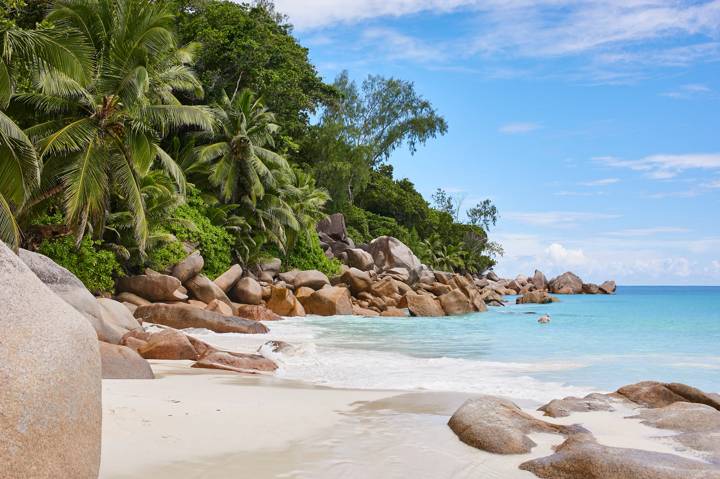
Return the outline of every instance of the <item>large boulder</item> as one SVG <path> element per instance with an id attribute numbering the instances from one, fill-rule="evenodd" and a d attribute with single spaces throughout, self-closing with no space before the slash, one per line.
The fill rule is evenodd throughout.
<path id="1" fill-rule="evenodd" d="M 550 281 L 549 286 L 550 291 L 555 294 L 581 294 L 583 291 L 583 282 L 578 276 L 571 272 L 566 272 Z"/>
<path id="2" fill-rule="evenodd" d="M 373 256 L 369 253 L 359 248 L 350 248 L 345 251 L 347 255 L 346 265 L 356 268 L 362 271 L 367 271 L 373 269 L 374 263 Z"/>
<path id="3" fill-rule="evenodd" d="M 328 277 L 323 273 L 317 270 L 299 271 L 294 279 L 293 284 L 295 288 L 306 287 L 316 290 L 330 284 Z"/>
<path id="4" fill-rule="evenodd" d="M 246 277 L 237 281 L 237 282 L 231 290 L 230 293 L 231 298 L 240 303 L 251 305 L 259 305 L 262 301 L 262 287 L 256 280 L 250 277 Z"/>
<path id="5" fill-rule="evenodd" d="M 420 261 L 410 249 L 406 245 L 396 238 L 388 236 L 382 236 L 373 240 L 369 245 L 369 252 L 373 257 L 376 266 L 382 270 L 386 270 L 394 268 L 405 268 L 414 276 L 414 280 L 417 280 L 422 266 Z"/>
<path id="6" fill-rule="evenodd" d="M 127 292 L 135 294 L 141 297 L 154 302 L 171 301 L 180 301 L 188 299 L 186 295 L 178 291 L 182 285 L 179 279 L 173 276 L 158 274 L 131 276 L 120 278 L 117 282 L 117 289 L 118 293 Z"/>
<path id="7" fill-rule="evenodd" d="M 277 258 L 271 258 L 259 264 L 258 267 L 261 272 L 260 277 L 265 276 L 271 279 L 276 277 L 280 272 L 282 265 L 281 259 Z M 266 273 L 264 275 L 262 273 Z"/>
<path id="8" fill-rule="evenodd" d="M 148 359 L 177 360 L 194 360 L 198 359 L 198 354 L 188 338 L 184 333 L 175 329 L 167 329 L 151 334 L 145 345 L 140 346 L 137 351 L 143 358 Z"/>
<path id="9" fill-rule="evenodd" d="M 82 282 L 71 272 L 57 264 L 46 256 L 26 250 L 20 248 L 19 257 L 36 276 L 52 291 L 63 300 L 81 313 L 92 322 L 101 320 L 102 312 L 93 295 L 87 290 Z"/>
<path id="10" fill-rule="evenodd" d="M 252 354 L 235 353 L 220 351 L 215 351 L 209 353 L 193 364 L 193 368 L 200 368 L 217 369 L 245 373 L 271 372 L 277 369 L 277 365 L 272 361 L 260 355 Z"/>
<path id="11" fill-rule="evenodd" d="M 408 294 L 403 298 L 406 301 L 407 307 L 412 316 L 423 317 L 438 317 L 445 316 L 445 312 L 439 302 L 431 296 L 423 294 Z"/>
<path id="12" fill-rule="evenodd" d="M 466 401 L 452 416 L 448 424 L 462 442 L 485 451 L 498 454 L 522 454 L 529 453 L 536 444 L 528 435 L 532 433 L 550 433 L 567 435 L 581 430 L 576 426 L 565 426 L 549 423 L 536 418 L 524 412 L 516 405 L 508 400 L 493 396 L 483 395 Z"/>
<path id="13" fill-rule="evenodd" d="M 339 279 L 348 286 L 353 294 L 357 296 L 360 292 L 369 291 L 373 283 L 369 273 L 353 267 L 345 270 Z"/>
<path id="14" fill-rule="evenodd" d="M 234 304 L 233 309 L 234 315 L 238 317 L 255 321 L 273 321 L 282 320 L 282 317 L 264 306 L 260 305 Z"/>
<path id="15" fill-rule="evenodd" d="M 121 345 L 116 345 L 103 342 L 99 342 L 102 367 L 102 379 L 154 379 L 154 374 L 147 360 L 140 356 L 134 349 Z"/>
<path id="16" fill-rule="evenodd" d="M 534 274 L 531 280 L 532 284 L 534 285 L 537 290 L 546 290 L 548 286 L 547 280 L 543 272 L 539 271 L 540 270 L 535 270 Z"/>
<path id="17" fill-rule="evenodd" d="M 600 290 L 598 285 L 593 283 L 584 283 L 582 286 L 582 292 L 585 294 L 600 294 Z"/>
<path id="18" fill-rule="evenodd" d="M 3 298 L 0 319 L 0 358 L 0 385 L 0 476 L 7 478 L 26 478 L 43 479 L 66 478 L 97 479 L 100 462 L 101 420 L 101 367 L 96 334 L 83 316 L 72 306 L 55 294 L 4 243 L 0 242 L 0 290 Z"/>
<path id="19" fill-rule="evenodd" d="M 545 291 L 532 291 L 516 299 L 516 304 L 547 304 L 559 301 L 558 299 L 552 296 Z"/>
<path id="20" fill-rule="evenodd" d="M 183 304 L 155 304 L 151 305 L 138 307 L 134 314 L 136 318 L 142 319 L 143 321 L 168 326 L 176 329 L 197 328 L 204 328 L 219 333 L 230 333 L 263 334 L 268 332 L 267 328 L 261 323 L 236 317 L 229 317 L 210 311 Z"/>
<path id="21" fill-rule="evenodd" d="M 194 297 L 199 300 L 209 304 L 212 300 L 216 299 L 225 303 L 229 306 L 231 306 L 231 302 L 223 289 L 204 275 L 200 274 L 188 280 L 184 284 Z"/>
<path id="22" fill-rule="evenodd" d="M 720 479 L 720 468 L 715 465 L 670 454 L 627 448 L 611 447 L 599 444 L 590 434 L 578 434 L 570 437 L 556 449 L 553 455 L 521 463 L 520 469 L 528 471 L 541 478 L 554 479 L 559 478 L 568 479 Z"/>
<path id="23" fill-rule="evenodd" d="M 243 273 L 243 270 L 241 266 L 237 264 L 231 266 L 228 270 L 216 278 L 214 282 L 218 287 L 226 293 L 228 293 L 231 289 L 241 277 Z"/>
<path id="24" fill-rule="evenodd" d="M 198 251 L 195 251 L 183 260 L 172 267 L 171 271 L 171 275 L 178 279 L 182 283 L 199 274 L 202 270 L 204 266 L 204 259 Z"/>
<path id="25" fill-rule="evenodd" d="M 545 416 L 557 418 L 570 416 L 571 413 L 576 412 L 607 411 L 614 411 L 613 403 L 608 395 L 593 393 L 582 398 L 574 397 L 567 397 L 563 399 L 555 399 L 537 409 L 543 412 Z"/>
<path id="26" fill-rule="evenodd" d="M 664 383 L 653 381 L 644 381 L 622 387 L 616 391 L 616 393 L 640 405 L 651 408 L 659 408 L 667 406 L 677 402 L 685 402 L 705 404 L 720 411 L 720 396 L 709 394 L 690 386 L 678 383 Z"/>
<path id="27" fill-rule="evenodd" d="M 606 281 L 602 283 L 599 287 L 600 292 L 604 294 L 611 294 L 615 293 L 616 289 L 616 285 L 615 281 L 609 280 L 611 281 Z"/>
<path id="28" fill-rule="evenodd" d="M 335 213 L 318 222 L 316 229 L 318 233 L 322 233 L 334 240 L 344 242 L 348 240 L 347 230 L 346 228 L 344 216 L 342 213 Z"/>
<path id="29" fill-rule="evenodd" d="M 134 317 L 128 308 L 123 304 L 108 298 L 98 298 L 97 301 L 101 309 L 101 320 L 93 323 L 99 340 L 114 344 L 119 344 L 124 335 L 131 331 L 143 329 L 140 324 Z"/>
<path id="30" fill-rule="evenodd" d="M 457 289 L 449 292 L 439 297 L 439 300 L 443 309 L 447 315 L 459 315 L 471 313 L 474 310 L 467 296 L 461 291 Z"/>
<path id="31" fill-rule="evenodd" d="M 353 315 L 353 307 L 348 289 L 336 286 L 324 288 L 317 291 L 305 299 L 304 306 L 307 314 L 313 314 L 322 316 L 345 315 Z"/>
<path id="32" fill-rule="evenodd" d="M 272 286 L 271 291 L 271 295 L 267 303 L 267 307 L 278 315 L 285 316 L 305 316 L 305 311 L 302 304 L 297 300 L 292 291 L 284 287 L 276 286 Z"/>

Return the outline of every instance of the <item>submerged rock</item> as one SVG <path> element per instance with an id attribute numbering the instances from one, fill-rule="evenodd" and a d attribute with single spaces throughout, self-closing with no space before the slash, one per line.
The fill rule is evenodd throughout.
<path id="1" fill-rule="evenodd" d="M 516 299 L 516 304 L 547 304 L 560 301 L 551 295 L 544 291 L 534 291 L 526 294 Z"/>

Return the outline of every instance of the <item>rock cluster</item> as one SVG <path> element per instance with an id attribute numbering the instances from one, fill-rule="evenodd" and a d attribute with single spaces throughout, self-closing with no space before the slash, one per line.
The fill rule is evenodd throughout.
<path id="1" fill-rule="evenodd" d="M 619 404 L 637 410 L 637 415 L 628 419 L 639 419 L 648 426 L 677 432 L 671 437 L 678 445 L 677 450 L 690 450 L 705 461 L 660 452 L 618 447 L 598 443 L 591 431 L 579 426 L 565 426 L 539 419 L 523 411 L 510 401 L 492 396 L 482 396 L 469 400 L 459 408 L 449 421 L 449 426 L 463 442 L 488 452 L 503 454 L 526 454 L 536 445 L 527 435 L 536 431 L 564 435 L 565 441 L 555 448 L 554 454 L 521 463 L 520 468 L 542 478 L 585 479 L 621 479 L 632 478 L 655 479 L 720 479 L 720 444 L 717 439 L 720 432 L 720 397 L 683 384 L 648 381 L 626 386 L 611 394 L 592 394 L 583 398 L 571 397 L 552 401 L 538 409 L 551 417 L 566 417 L 574 412 L 611 411 Z"/>

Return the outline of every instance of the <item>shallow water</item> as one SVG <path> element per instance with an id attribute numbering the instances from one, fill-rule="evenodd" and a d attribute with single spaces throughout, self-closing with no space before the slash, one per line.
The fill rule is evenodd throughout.
<path id="1" fill-rule="evenodd" d="M 720 391 L 720 287 L 620 287 L 616 296 L 560 296 L 561 302 L 547 305 L 512 305 L 466 316 L 437 318 L 402 318 L 310 317 L 271 323 L 271 337 L 288 341 L 301 347 L 298 354 L 276 356 L 281 365 L 280 375 L 330 386 L 355 388 L 456 391 L 500 394 L 520 399 L 543 401 L 565 394 L 580 394 L 600 390 L 608 391 L 629 383 L 649 379 L 682 382 L 710 391 Z M 224 338 L 224 343 L 257 341 L 262 338 Z M 537 317 L 548 313 L 552 318 L 550 325 L 537 324 Z"/>

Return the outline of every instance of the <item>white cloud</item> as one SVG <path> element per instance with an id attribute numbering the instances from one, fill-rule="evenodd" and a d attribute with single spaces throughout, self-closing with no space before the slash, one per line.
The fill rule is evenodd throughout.
<path id="1" fill-rule="evenodd" d="M 558 243 L 552 243 L 545 251 L 546 258 L 554 266 L 558 266 L 561 268 L 570 268 L 584 265 L 589 261 L 582 249 L 569 249 Z"/>
<path id="2" fill-rule="evenodd" d="M 637 228 L 627 229 L 606 233 L 610 236 L 621 237 L 638 237 L 653 236 L 661 234 L 688 233 L 690 230 L 686 228 L 674 227 L 652 227 L 650 228 Z"/>
<path id="3" fill-rule="evenodd" d="M 500 133 L 507 134 L 519 134 L 531 132 L 541 128 L 540 124 L 529 122 L 514 122 L 516 123 L 511 123 L 500 126 L 498 130 Z"/>
<path id="4" fill-rule="evenodd" d="M 720 170 L 720 153 L 700 153 L 698 154 L 660 154 L 648 156 L 638 160 L 626 160 L 613 157 L 598 157 L 593 159 L 609 166 L 623 168 L 644 172 L 649 177 L 655 179 L 668 179 L 673 178 L 682 173 L 689 170 Z"/>
<path id="5" fill-rule="evenodd" d="M 694 98 L 700 96 L 705 96 L 713 91 L 708 86 L 701 84 L 685 84 L 672 91 L 666 92 L 661 95 L 676 99 L 689 99 Z"/>
<path id="6" fill-rule="evenodd" d="M 362 35 L 363 41 L 374 44 L 376 49 L 384 53 L 385 57 L 391 60 L 404 60 L 420 62 L 436 62 L 445 57 L 447 50 L 440 45 L 434 44 L 432 45 L 411 36 L 402 34 L 392 29 L 386 28 L 371 28 L 365 30 Z"/>
<path id="7" fill-rule="evenodd" d="M 621 181 L 619 178 L 606 178 L 585 182 L 580 183 L 580 185 L 585 186 L 591 187 L 600 186 L 605 186 L 618 183 Z"/>
<path id="8" fill-rule="evenodd" d="M 703 184 L 700 186 L 713 189 L 720 188 L 720 179 L 716 180 L 713 180 L 709 182 Z"/>
<path id="9" fill-rule="evenodd" d="M 503 214 L 503 218 L 517 222 L 536 226 L 557 227 L 570 227 L 582 222 L 620 218 L 620 215 L 588 212 L 550 211 L 540 211 L 538 212 L 507 212 Z"/>

